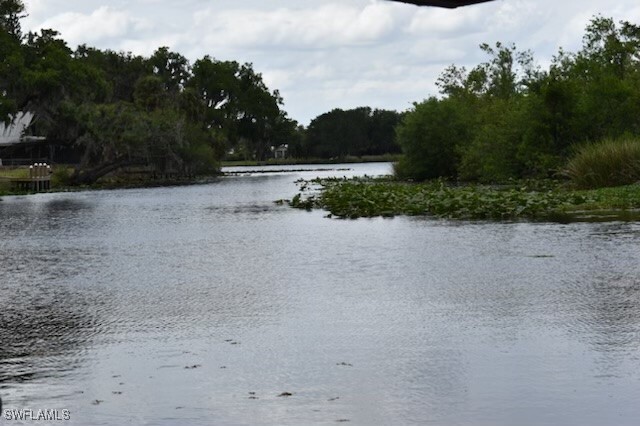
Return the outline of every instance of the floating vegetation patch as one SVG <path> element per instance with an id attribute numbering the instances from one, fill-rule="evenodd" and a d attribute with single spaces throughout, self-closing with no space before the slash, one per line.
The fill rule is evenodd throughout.
<path id="1" fill-rule="evenodd" d="M 557 217 L 565 218 L 575 211 L 606 209 L 615 206 L 619 209 L 640 208 L 640 185 L 614 194 L 603 190 L 585 191 L 576 191 L 569 189 L 554 181 L 527 181 L 498 186 L 484 185 L 454 185 L 441 180 L 418 184 L 396 181 L 390 178 L 373 179 L 369 178 L 337 179 L 333 178 L 299 182 L 300 192 L 290 200 L 285 200 L 294 208 L 310 210 L 316 208 L 328 210 L 333 217 L 348 218 L 405 215 L 415 216 L 420 215 L 452 219 L 491 220 L 511 220 L 520 219 L 553 220 Z"/>

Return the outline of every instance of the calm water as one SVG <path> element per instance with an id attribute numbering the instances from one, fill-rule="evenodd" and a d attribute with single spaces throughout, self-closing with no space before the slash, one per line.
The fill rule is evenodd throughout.
<path id="1" fill-rule="evenodd" d="M 349 424 L 522 425 L 638 425 L 640 407 L 640 223 L 464 223 L 412 218 L 345 220 L 325 219 L 323 211 L 307 212 L 276 205 L 272 201 L 296 194 L 295 180 L 317 176 L 389 173 L 389 164 L 343 166 L 351 170 L 232 175 L 212 184 L 181 187 L 5 197 L 0 203 L 0 392 L 6 409 L 69 409 L 72 421 L 54 424 L 94 425 L 286 425 L 329 424 L 349 420 Z"/>

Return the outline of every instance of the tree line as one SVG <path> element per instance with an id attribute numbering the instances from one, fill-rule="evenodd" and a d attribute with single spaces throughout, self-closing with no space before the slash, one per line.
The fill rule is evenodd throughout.
<path id="1" fill-rule="evenodd" d="M 306 129 L 287 116 L 278 90 L 270 90 L 252 64 L 218 60 L 207 55 L 191 63 L 179 53 L 162 46 L 149 57 L 80 45 L 73 51 L 55 30 L 47 29 L 22 35 L 20 20 L 26 15 L 22 0 L 0 0 L 0 119 L 6 123 L 19 111 L 30 110 L 37 118 L 32 132 L 46 136 L 49 143 L 68 148 L 77 164 L 71 183 L 91 183 L 108 173 L 129 166 L 144 166 L 154 171 L 188 174 L 210 173 L 218 170 L 220 160 L 231 152 L 243 159 L 265 160 L 273 155 L 272 148 L 287 144 L 290 157 L 338 159 L 350 156 L 376 155 L 400 152 L 404 154 L 396 169 L 398 176 L 418 180 L 440 177 L 493 182 L 512 178 L 557 176 L 577 148 L 594 141 L 640 135 L 640 26 L 624 21 L 618 23 L 598 15 L 586 27 L 581 50 L 575 53 L 559 50 L 546 70 L 536 64 L 533 54 L 502 43 L 480 46 L 490 59 L 470 69 L 453 65 L 444 70 L 437 82 L 441 94 L 418 103 L 404 113 L 363 107 L 348 110 L 336 109 L 315 117 Z"/>
<path id="2" fill-rule="evenodd" d="M 272 149 L 281 145 L 289 146 L 289 156 L 301 158 L 333 158 L 400 152 L 395 142 L 394 129 L 401 115 L 394 111 L 372 110 L 366 107 L 345 111 L 337 109 L 315 118 L 307 129 L 288 117 L 282 107 L 283 101 L 278 91 L 269 89 L 250 63 L 241 64 L 235 61 L 222 61 L 206 56 L 191 63 L 179 53 L 162 46 L 149 57 L 80 45 L 73 51 L 54 29 L 22 34 L 20 20 L 27 15 L 22 0 L 0 0 L 0 119 L 6 123 L 19 111 L 27 110 L 34 113 L 36 120 L 31 130 L 34 134 L 46 136 L 48 144 L 63 148 L 72 162 L 78 163 L 70 183 L 91 183 L 108 173 L 128 166 L 144 166 L 161 173 L 174 172 L 187 174 L 210 173 L 219 167 L 219 161 L 231 153 L 240 159 L 264 160 L 272 156 Z"/>
<path id="3" fill-rule="evenodd" d="M 537 66 L 531 51 L 518 51 L 515 46 L 497 43 L 493 46 L 484 43 L 480 48 L 489 55 L 489 60 L 471 69 L 452 65 L 443 72 L 437 82 L 441 92 L 441 97 L 431 97 L 414 105 L 397 129 L 397 139 L 405 155 L 397 167 L 397 173 L 402 177 L 420 180 L 442 177 L 493 182 L 512 178 L 557 176 L 573 153 L 583 145 L 602 140 L 640 135 L 640 27 L 624 21 L 617 24 L 610 18 L 595 16 L 586 27 L 582 47 L 576 54 L 561 50 L 554 56 L 548 69 Z"/>
<path id="4" fill-rule="evenodd" d="M 73 183 L 91 183 L 105 174 L 123 167 L 135 165 L 150 167 L 158 172 L 207 173 L 216 170 L 219 161 L 230 147 L 240 146 L 256 158 L 262 159 L 270 155 L 270 146 L 287 142 L 298 126 L 282 109 L 283 102 L 277 90 L 271 91 L 250 63 L 241 64 L 234 61 L 219 61 L 207 55 L 191 64 L 183 55 L 161 46 L 149 57 L 98 49 L 83 44 L 72 51 L 55 30 L 49 29 L 22 34 L 19 20 L 26 15 L 22 0 L 0 0 L 0 119 L 6 122 L 20 110 L 30 110 L 37 118 L 32 130 L 39 135 L 45 135 L 49 143 L 65 146 L 74 152 L 79 164 L 72 177 Z"/>
<path id="5" fill-rule="evenodd" d="M 371 156 L 400 153 L 400 146 L 396 143 L 395 128 L 402 118 L 402 114 L 392 110 L 377 109 L 373 110 L 369 107 L 360 107 L 348 110 L 334 109 L 318 116 L 311 121 L 307 128 L 300 128 L 298 136 L 289 147 L 293 157 L 304 158 L 337 159 L 353 156 Z"/>

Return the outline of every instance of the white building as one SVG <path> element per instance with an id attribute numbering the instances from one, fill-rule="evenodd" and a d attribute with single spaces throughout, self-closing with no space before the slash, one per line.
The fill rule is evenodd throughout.
<path id="1" fill-rule="evenodd" d="M 15 159 L 16 153 L 13 147 L 20 146 L 28 150 L 19 149 L 18 154 L 28 158 L 29 161 L 34 160 L 33 155 L 33 150 L 35 145 L 40 145 L 37 143 L 43 141 L 47 138 L 36 136 L 25 136 L 26 129 L 32 124 L 34 117 L 33 113 L 29 112 L 18 112 L 15 117 L 9 117 L 13 119 L 7 124 L 0 120 L 0 149 L 6 148 L 0 152 L 0 154 L 9 155 L 11 158 L 11 164 L 23 164 L 26 158 Z M 38 158 L 42 157 L 40 154 L 41 147 L 38 147 Z M 2 166 L 2 159 L 0 159 L 0 166 Z"/>
<path id="2" fill-rule="evenodd" d="M 274 158 L 279 159 L 284 159 L 287 157 L 288 153 L 288 144 L 282 144 L 277 147 L 273 148 Z"/>
<path id="3" fill-rule="evenodd" d="M 45 139 L 42 137 L 38 137 L 24 136 L 24 132 L 32 123 L 34 116 L 32 112 L 18 112 L 15 118 L 11 121 L 9 125 L 6 125 L 2 122 L 0 122 L 0 146 L 8 146 L 17 144 L 23 142 L 29 142 L 43 140 Z"/>

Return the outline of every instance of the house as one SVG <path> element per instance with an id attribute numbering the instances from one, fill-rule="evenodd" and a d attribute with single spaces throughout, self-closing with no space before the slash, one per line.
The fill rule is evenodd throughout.
<path id="1" fill-rule="evenodd" d="M 27 111 L 25 112 L 18 112 L 14 117 L 10 117 L 11 121 L 7 124 L 0 122 L 0 158 L 8 159 L 8 164 L 29 164 L 35 161 L 46 161 L 52 155 L 43 154 L 42 151 L 50 150 L 43 142 L 47 138 L 36 136 L 26 136 L 25 132 L 32 123 L 34 118 L 33 113 Z M 2 164 L 0 159 L 0 165 Z"/>
<path id="2" fill-rule="evenodd" d="M 275 160 L 276 159 L 284 159 L 287 157 L 288 151 L 288 144 L 283 144 L 276 147 L 275 147 L 273 151 Z"/>
<path id="3" fill-rule="evenodd" d="M 24 142 L 30 142 L 40 140 L 44 140 L 44 138 L 36 137 L 24 136 L 24 132 L 32 123 L 34 116 L 32 113 L 27 111 L 28 112 L 18 112 L 8 125 L 0 121 L 0 146 L 9 146 L 18 144 Z"/>

